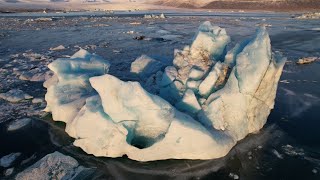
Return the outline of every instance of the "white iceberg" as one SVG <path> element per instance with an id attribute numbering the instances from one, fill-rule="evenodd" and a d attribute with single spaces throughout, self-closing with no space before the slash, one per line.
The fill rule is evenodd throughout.
<path id="1" fill-rule="evenodd" d="M 173 65 L 165 68 L 164 72 L 160 71 L 154 73 L 142 86 L 139 82 L 123 81 L 114 76 L 107 74 L 109 66 L 108 62 L 83 50 L 77 53 L 69 59 L 58 59 L 48 66 L 55 74 L 52 79 L 45 82 L 47 89 L 46 100 L 48 105 L 47 110 L 51 112 L 54 120 L 67 122 L 66 132 L 75 139 L 74 145 L 79 147 L 89 154 L 106 157 L 120 157 L 126 155 L 131 159 L 142 161 L 149 161 L 167 159 L 211 159 L 225 156 L 236 143 L 250 133 L 257 132 L 263 127 L 274 104 L 278 82 L 286 59 L 271 52 L 270 40 L 265 27 L 261 27 L 253 38 L 237 45 L 234 49 L 227 52 L 227 45 L 230 39 L 225 30 L 219 27 L 213 26 L 208 21 L 201 25 L 192 45 L 185 47 L 183 51 L 176 50 Z M 147 69 L 149 63 L 158 63 L 144 56 L 142 60 L 135 61 L 131 67 L 138 73 L 151 71 Z M 150 91 L 145 86 L 151 86 L 159 91 Z"/>

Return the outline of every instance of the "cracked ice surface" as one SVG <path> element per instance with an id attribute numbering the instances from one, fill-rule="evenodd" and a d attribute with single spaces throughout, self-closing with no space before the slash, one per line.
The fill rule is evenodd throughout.
<path id="1" fill-rule="evenodd" d="M 236 143 L 250 133 L 259 131 L 265 123 L 270 112 L 273 107 L 278 83 L 285 61 L 279 54 L 272 53 L 270 40 L 265 28 L 261 27 L 253 38 L 237 44 L 235 48 L 227 52 L 226 47 L 230 39 L 225 30 L 206 22 L 201 25 L 192 45 L 186 47 L 181 51 L 176 49 L 173 65 L 162 68 L 157 61 L 145 56 L 138 58 L 132 65 L 136 74 L 143 79 L 139 82 L 123 81 L 114 76 L 107 74 L 110 64 L 100 57 L 81 50 L 69 59 L 58 59 L 48 66 L 55 74 L 52 78 L 46 81 L 45 85 L 48 89 L 46 100 L 48 105 L 47 110 L 51 112 L 54 120 L 67 122 L 66 132 L 75 139 L 74 145 L 78 146 L 88 153 L 96 156 L 119 157 L 126 155 L 131 159 L 142 161 L 149 161 L 167 159 L 211 159 L 225 156 Z M 159 69 L 158 73 L 153 69 Z M 151 72 L 155 74 L 150 76 Z"/>

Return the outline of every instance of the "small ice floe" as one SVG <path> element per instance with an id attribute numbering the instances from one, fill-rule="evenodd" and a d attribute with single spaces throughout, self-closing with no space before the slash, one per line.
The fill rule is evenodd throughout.
<path id="1" fill-rule="evenodd" d="M 81 175 L 88 175 L 88 169 L 81 166 L 79 166 L 79 164 L 76 159 L 73 158 L 60 153 L 61 152 L 55 152 L 47 155 L 37 162 L 23 171 L 19 173 L 16 177 L 17 180 L 34 179 L 76 179 L 80 178 Z"/>
<path id="2" fill-rule="evenodd" d="M 119 54 L 123 51 L 119 50 L 113 50 L 113 53 L 118 54 Z"/>
<path id="3" fill-rule="evenodd" d="M 33 53 L 32 51 L 28 51 L 22 54 L 25 58 L 31 59 L 29 60 L 34 61 L 44 60 L 47 58 L 41 54 L 37 53 Z"/>
<path id="4" fill-rule="evenodd" d="M 148 14 L 144 15 L 145 20 L 146 19 L 165 19 L 166 17 L 163 13 L 159 15 L 150 14 L 152 15 L 146 15 Z"/>
<path id="5" fill-rule="evenodd" d="M 67 49 L 62 45 L 59 45 L 59 46 L 52 48 L 49 49 L 52 51 L 59 51 Z"/>
<path id="6" fill-rule="evenodd" d="M 135 33 L 132 29 L 131 31 L 127 31 L 126 34 L 134 34 Z"/>
<path id="7" fill-rule="evenodd" d="M 313 168 L 312 173 L 317 174 L 318 173 L 317 169 L 314 169 Z"/>
<path id="8" fill-rule="evenodd" d="M 40 104 L 44 102 L 44 99 L 40 98 L 34 98 L 32 101 L 33 104 Z"/>
<path id="9" fill-rule="evenodd" d="M 278 152 L 277 150 L 273 149 L 272 152 L 277 158 L 282 159 L 283 159 L 283 155 Z"/>
<path id="10" fill-rule="evenodd" d="M 300 59 L 295 63 L 300 65 L 305 64 L 309 64 L 319 59 L 318 57 L 305 57 Z"/>
<path id="11" fill-rule="evenodd" d="M 26 81 L 39 82 L 43 82 L 52 76 L 52 72 L 51 71 L 43 72 L 38 72 L 41 70 L 37 69 L 34 69 L 28 72 L 24 72 L 20 73 L 21 72 L 17 71 L 16 74 L 19 75 L 19 79 L 22 80 Z"/>
<path id="12" fill-rule="evenodd" d="M 38 18 L 34 19 L 35 21 L 40 22 L 49 22 L 55 20 L 52 18 L 45 18 L 41 17 L 43 18 Z"/>
<path id="13" fill-rule="evenodd" d="M 23 92 L 22 90 L 18 89 L 13 89 L 5 93 L 0 93 L 0 98 L 1 98 L 7 101 L 14 103 L 21 102 L 19 101 L 31 99 L 34 97 L 30 95 Z"/>
<path id="14" fill-rule="evenodd" d="M 268 27 L 272 27 L 272 25 L 271 24 L 263 23 L 259 23 L 255 25 L 257 26 Z"/>
<path id="15" fill-rule="evenodd" d="M 315 12 L 313 13 L 306 13 L 296 17 L 294 18 L 298 19 L 320 19 L 320 12 Z"/>
<path id="16" fill-rule="evenodd" d="M 229 173 L 229 177 L 234 179 L 237 180 L 239 179 L 239 176 L 238 175 L 233 173 Z"/>
<path id="17" fill-rule="evenodd" d="M 303 156 L 304 154 L 304 150 L 299 148 L 296 148 L 288 144 L 283 146 L 282 147 L 283 151 L 284 149 L 285 154 L 289 155 L 290 156 Z"/>
<path id="18" fill-rule="evenodd" d="M 83 48 L 87 50 L 89 49 L 94 50 L 97 48 L 97 45 L 87 45 Z"/>
<path id="19" fill-rule="evenodd" d="M 91 27 L 109 27 L 111 25 L 105 24 L 95 24 Z"/>
<path id="20" fill-rule="evenodd" d="M 132 23 L 128 23 L 131 25 L 141 25 L 141 22 L 130 22 Z"/>
<path id="21" fill-rule="evenodd" d="M 7 130 L 8 131 L 14 131 L 22 128 L 28 125 L 32 120 L 33 119 L 27 118 L 22 118 L 24 119 L 19 119 L 15 120 L 8 125 Z"/>
<path id="22" fill-rule="evenodd" d="M 11 166 L 12 164 L 21 154 L 20 152 L 16 153 L 12 153 L 2 157 L 0 160 L 0 166 L 6 168 Z"/>
<path id="23" fill-rule="evenodd" d="M 14 168 L 8 168 L 10 169 L 6 169 L 4 172 L 4 176 L 9 176 L 14 172 Z"/>
<path id="24" fill-rule="evenodd" d="M 282 80 L 278 82 L 288 84 L 291 83 L 287 80 Z"/>

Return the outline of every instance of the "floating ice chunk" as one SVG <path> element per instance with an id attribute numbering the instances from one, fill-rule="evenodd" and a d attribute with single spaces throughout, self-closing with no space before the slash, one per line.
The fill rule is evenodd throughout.
<path id="1" fill-rule="evenodd" d="M 201 106 L 200 106 L 196 97 L 193 91 L 189 89 L 187 90 L 186 90 L 184 95 L 181 101 L 175 105 L 178 109 L 184 112 L 190 112 L 191 114 L 195 114 L 201 110 Z"/>
<path id="2" fill-rule="evenodd" d="M 12 153 L 2 157 L 0 160 L 0 166 L 6 168 L 11 166 L 12 164 L 21 154 L 20 152 L 16 153 Z"/>
<path id="3" fill-rule="evenodd" d="M 295 17 L 297 19 L 320 19 L 320 13 L 318 12 L 315 12 L 311 13 L 306 13 L 299 16 Z"/>
<path id="4" fill-rule="evenodd" d="M 40 98 L 34 98 L 32 101 L 32 103 L 37 104 L 43 103 L 44 101 L 44 99 Z"/>
<path id="5" fill-rule="evenodd" d="M 163 14 L 165 13 L 161 13 L 159 17 L 159 18 L 164 19 L 167 17 Z"/>
<path id="6" fill-rule="evenodd" d="M 160 62 L 145 55 L 142 55 L 134 61 L 131 65 L 131 72 L 136 74 L 140 76 L 141 78 L 145 79 L 149 77 L 154 74 L 160 70 L 164 67 L 164 64 Z"/>
<path id="7" fill-rule="evenodd" d="M 312 169 L 312 173 L 317 174 L 318 172 L 318 170 L 316 169 Z"/>
<path id="8" fill-rule="evenodd" d="M 316 61 L 316 60 L 320 59 L 320 58 L 316 57 L 304 57 L 306 58 L 302 58 L 297 61 L 296 64 L 302 65 L 303 64 L 309 64 Z"/>
<path id="9" fill-rule="evenodd" d="M 278 83 L 285 61 L 279 54 L 272 54 L 270 40 L 265 28 L 261 28 L 253 39 L 245 41 L 227 53 L 229 57 L 224 58 L 226 46 L 230 39 L 226 34 L 224 29 L 214 27 L 206 21 L 200 28 L 194 42 L 191 47 L 187 46 L 181 51 L 175 51 L 174 66 L 167 66 L 163 74 L 159 71 L 148 78 L 143 86 L 136 82 L 124 82 L 111 75 L 105 74 L 103 60 L 101 66 L 91 66 L 92 55 L 83 50 L 61 64 L 49 64 L 55 75 L 44 84 L 48 89 L 46 96 L 49 111 L 52 111 L 54 120 L 60 120 L 67 123 L 66 131 L 77 140 L 73 144 L 80 147 L 86 152 L 96 156 L 119 157 L 126 155 L 132 159 L 140 161 L 148 161 L 166 159 L 210 159 L 225 156 L 235 144 L 249 134 L 260 130 L 265 123 L 270 112 L 273 107 Z M 142 86 L 153 87 L 154 91 L 148 91 Z M 158 96 L 149 92 L 160 92 Z M 185 112 L 180 112 L 176 108 Z"/>
<path id="10" fill-rule="evenodd" d="M 28 118 L 22 118 L 24 119 L 19 119 L 15 120 L 9 124 L 7 130 L 10 131 L 14 131 L 22 128 L 26 126 L 30 123 L 31 123 L 32 119 Z"/>
<path id="11" fill-rule="evenodd" d="M 17 180 L 32 179 L 70 179 L 74 178 L 74 176 L 84 169 L 83 168 L 83 167 L 78 164 L 77 160 L 69 156 L 64 155 L 58 152 L 53 152 L 55 153 L 49 154 L 47 155 L 37 162 L 23 171 L 19 173 L 16 177 Z"/>
<path id="12" fill-rule="evenodd" d="M 31 99 L 34 97 L 30 95 L 25 93 L 21 90 L 17 89 L 13 89 L 5 93 L 0 93 L 0 98 L 1 98 L 7 101 L 14 103 L 21 102 L 19 101 Z"/>
<path id="13" fill-rule="evenodd" d="M 36 61 L 46 58 L 42 55 L 37 53 L 34 53 L 30 51 L 28 52 L 22 54 L 22 55 L 27 58 L 31 60 L 32 61 Z"/>
<path id="14" fill-rule="evenodd" d="M 273 149 L 272 152 L 277 158 L 282 159 L 283 159 L 283 155 L 278 152 L 277 150 Z"/>
<path id="15" fill-rule="evenodd" d="M 59 51 L 67 49 L 62 45 L 59 45 L 59 46 L 52 48 L 49 49 L 52 51 Z"/>
<path id="16" fill-rule="evenodd" d="M 10 169 L 6 169 L 4 173 L 4 176 L 9 176 L 14 172 L 14 168 L 8 168 Z"/>

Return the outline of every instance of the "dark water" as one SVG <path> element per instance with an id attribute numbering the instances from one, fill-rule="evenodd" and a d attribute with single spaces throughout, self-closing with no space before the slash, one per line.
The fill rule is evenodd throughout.
<path id="1" fill-rule="evenodd" d="M 149 20 L 140 18 L 140 14 L 126 14 L 121 17 L 111 19 L 103 14 L 83 19 L 82 16 L 87 17 L 91 14 L 80 14 L 50 22 L 44 22 L 24 23 L 31 16 L 11 17 L 0 16 L 0 48 L 0 59 L 8 60 L 0 63 L 1 68 L 11 62 L 10 55 L 24 52 L 30 49 L 34 52 L 46 54 L 50 47 L 55 47 L 61 44 L 69 48 L 64 51 L 48 54 L 52 59 L 66 55 L 70 55 L 77 50 L 76 46 L 96 45 L 96 48 L 89 48 L 89 52 L 95 52 L 109 60 L 112 64 L 111 73 L 126 80 L 130 65 L 134 59 L 142 54 L 146 54 L 167 61 L 173 58 L 173 48 L 181 48 L 191 42 L 194 33 L 201 22 L 208 20 L 215 24 L 226 28 L 234 43 L 253 35 L 257 24 L 265 23 L 272 25 L 269 29 L 273 50 L 281 51 L 288 59 L 278 89 L 275 106 L 269 117 L 266 125 L 259 133 L 251 135 L 238 143 L 226 157 L 218 159 L 202 161 L 196 160 L 171 160 L 141 163 L 124 158 L 96 158 L 85 153 L 80 149 L 72 145 L 73 140 L 64 132 L 64 124 L 52 121 L 49 115 L 42 117 L 35 115 L 28 115 L 26 107 L 33 107 L 30 102 L 13 104 L 0 100 L 1 111 L 0 136 L 0 157 L 13 152 L 21 152 L 22 156 L 12 165 L 16 168 L 14 174 L 6 179 L 12 179 L 16 173 L 31 165 L 47 154 L 55 151 L 59 151 L 75 158 L 84 166 L 93 168 L 95 172 L 86 179 L 233 179 L 229 173 L 236 174 L 241 179 L 320 179 L 320 83 L 320 61 L 305 65 L 296 65 L 295 62 L 301 57 L 320 56 L 320 27 L 320 20 L 300 20 L 292 19 L 290 14 L 256 14 L 247 13 L 226 14 L 186 13 L 180 14 L 172 12 L 167 19 Z M 38 83 L 20 81 L 8 83 L 2 79 L 0 92 L 4 92 L 16 86 L 35 97 L 44 97 L 45 89 Z M 12 121 L 25 115 L 33 118 L 32 123 L 17 131 L 7 133 L 6 126 Z M 157 30 L 168 30 L 178 37 L 165 41 L 156 40 L 162 36 Z M 139 41 L 132 39 L 139 34 L 156 39 L 151 41 Z M 22 160 L 35 157 L 28 162 L 21 165 Z M 0 178 L 5 178 L 3 174 L 4 168 L 0 168 Z M 132 22 L 141 22 L 141 25 L 131 25 Z M 135 34 L 126 34 L 132 30 L 139 33 Z M 109 26 L 94 26 L 98 24 L 106 24 Z M 114 53 L 117 49 L 122 53 Z"/>

